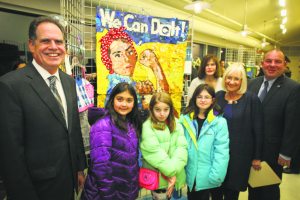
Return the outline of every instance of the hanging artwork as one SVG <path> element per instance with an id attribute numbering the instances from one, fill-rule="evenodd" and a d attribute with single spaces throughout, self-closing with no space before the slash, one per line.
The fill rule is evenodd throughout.
<path id="1" fill-rule="evenodd" d="M 97 43 L 96 50 L 98 107 L 104 107 L 106 100 L 110 94 L 112 89 L 117 83 L 126 81 L 134 85 L 139 97 L 139 103 L 143 108 L 147 108 L 147 104 L 153 93 L 156 92 L 164 91 L 170 94 L 176 109 L 179 113 L 181 106 L 182 86 L 187 44 L 187 39 L 189 27 L 189 22 L 185 20 L 180 20 L 176 18 L 164 18 L 142 15 L 99 7 L 97 7 L 96 17 Z"/>

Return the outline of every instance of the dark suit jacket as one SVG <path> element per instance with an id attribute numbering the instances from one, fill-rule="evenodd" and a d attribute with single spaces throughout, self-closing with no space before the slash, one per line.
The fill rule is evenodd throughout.
<path id="1" fill-rule="evenodd" d="M 35 68 L 31 64 L 23 69 L 8 73 L 0 78 L 0 110 L 1 114 L 0 127 L 0 166 L 6 188 L 9 196 L 13 199 L 26 199 L 30 200 L 41 199 L 70 199 L 69 195 L 73 195 L 73 188 L 77 186 L 77 172 L 86 168 L 86 163 L 77 108 L 77 100 L 75 82 L 72 78 L 60 71 L 59 72 L 67 103 L 68 129 L 59 108 L 58 104 L 50 89 Z"/>
<path id="2" fill-rule="evenodd" d="M 300 84 L 294 81 L 283 75 L 276 79 L 266 96 L 262 102 L 264 119 L 264 138 L 263 153 L 262 160 L 266 161 L 281 178 L 282 174 L 282 167 L 277 164 L 279 153 L 291 157 L 295 151 L 298 143 L 299 133 L 299 123 L 297 113 L 299 114 Z M 249 82 L 248 90 L 258 94 L 260 88 L 264 78 L 265 77 L 261 76 Z"/>

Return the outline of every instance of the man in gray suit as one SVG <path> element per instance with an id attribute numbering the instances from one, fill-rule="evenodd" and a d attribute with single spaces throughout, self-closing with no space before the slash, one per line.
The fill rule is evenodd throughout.
<path id="1" fill-rule="evenodd" d="M 299 121 L 296 120 L 299 115 L 300 84 L 287 77 L 284 75 L 286 64 L 283 52 L 275 49 L 270 51 L 265 54 L 262 63 L 262 67 L 264 72 L 264 76 L 261 76 L 249 82 L 248 90 L 257 94 L 262 101 L 264 118 L 264 142 L 262 160 L 266 161 L 280 178 L 282 178 L 282 174 L 283 166 L 290 166 L 291 157 L 296 150 L 298 144 L 299 134 Z M 280 193 L 279 184 L 255 188 L 249 188 L 249 199 L 252 200 L 280 200 Z"/>
<path id="2" fill-rule="evenodd" d="M 2 174 L 9 199 L 44 200 L 69 200 L 74 198 L 74 190 L 77 186 L 82 187 L 84 182 L 84 178 L 83 171 L 86 167 L 86 161 L 84 151 L 77 108 L 77 100 L 75 82 L 71 77 L 64 73 L 58 68 L 64 59 L 65 53 L 64 29 L 57 21 L 49 17 L 39 17 L 32 21 L 29 28 L 29 48 L 33 56 L 33 61 L 25 68 L 8 73 L 0 78 L 0 110 L 1 114 L 0 129 L 0 173 Z"/>

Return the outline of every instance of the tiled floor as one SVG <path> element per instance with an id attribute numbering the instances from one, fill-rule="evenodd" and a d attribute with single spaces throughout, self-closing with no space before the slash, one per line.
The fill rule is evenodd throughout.
<path id="1" fill-rule="evenodd" d="M 283 174 L 283 180 L 280 186 L 281 190 L 281 200 L 300 200 L 300 174 Z M 137 199 L 140 200 L 151 200 L 150 191 L 142 190 L 141 193 L 141 198 Z M 247 197 L 248 193 L 246 192 L 248 191 L 240 193 L 240 195 L 239 200 L 245 200 L 249 199 Z M 187 198 L 182 198 L 179 200 L 183 200 Z"/>

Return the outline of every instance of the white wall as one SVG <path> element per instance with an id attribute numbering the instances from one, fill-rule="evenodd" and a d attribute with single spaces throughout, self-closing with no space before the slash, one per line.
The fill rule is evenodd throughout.
<path id="1" fill-rule="evenodd" d="M 27 43 L 28 37 L 28 30 L 30 22 L 32 21 L 33 17 L 26 16 L 22 15 L 8 13 L 4 12 L 0 12 L 0 26 L 1 24 L 0 38 L 1 42 L 4 40 L 9 41 L 13 41 L 19 43 Z"/>
<path id="2" fill-rule="evenodd" d="M 53 13 L 60 13 L 60 0 L 1 0 L 0 5 L 0 7 L 27 12 L 28 12 L 41 15 L 45 15 Z"/>

